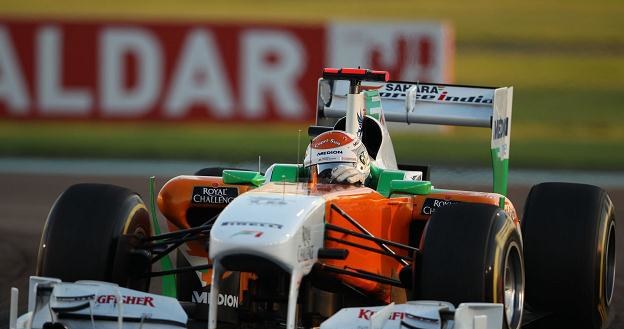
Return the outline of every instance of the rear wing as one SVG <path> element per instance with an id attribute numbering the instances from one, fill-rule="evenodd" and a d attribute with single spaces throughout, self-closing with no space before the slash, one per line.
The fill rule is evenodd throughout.
<path id="1" fill-rule="evenodd" d="M 366 114 L 379 118 L 380 121 L 444 125 L 478 127 L 491 127 L 491 149 L 493 172 L 493 191 L 503 195 L 507 194 L 507 183 L 512 109 L 513 87 L 482 87 L 397 81 L 367 81 L 365 77 L 361 82 L 361 88 L 366 98 Z M 317 124 L 327 120 L 337 119 L 345 116 L 348 108 L 347 100 L 353 78 L 340 76 L 319 78 L 317 96 Z M 381 106 L 377 107 L 367 106 L 380 102 Z"/>

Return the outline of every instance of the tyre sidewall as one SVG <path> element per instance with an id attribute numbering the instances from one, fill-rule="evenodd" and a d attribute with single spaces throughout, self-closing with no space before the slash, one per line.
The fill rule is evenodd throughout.
<path id="1" fill-rule="evenodd" d="M 55 202 L 46 221 L 39 249 L 37 275 L 42 276 L 56 277 L 69 282 L 80 280 L 96 280 L 114 282 L 124 286 L 128 286 L 127 269 L 132 265 L 130 258 L 126 257 L 130 244 L 119 238 L 125 234 L 138 233 L 152 235 L 152 229 L 148 211 L 140 197 L 136 193 L 118 186 L 102 184 L 77 184 L 67 189 Z M 139 287 L 143 290 L 147 288 L 144 283 Z"/>
<path id="2" fill-rule="evenodd" d="M 562 323 L 589 328 L 601 328 L 607 320 L 609 307 L 605 293 L 606 247 L 609 229 L 615 225 L 613 205 L 607 194 L 599 188 L 591 185 L 564 183 L 543 183 L 533 187 L 527 199 L 522 226 L 525 242 L 525 254 L 527 265 L 527 301 L 534 309 L 545 312 L 552 312 Z"/>
<path id="3" fill-rule="evenodd" d="M 479 204 L 456 204 L 440 208 L 428 222 L 421 245 L 423 254 L 418 265 L 420 270 L 414 286 L 419 287 L 415 293 L 417 298 L 449 301 L 457 305 L 464 302 L 504 303 L 504 274 L 508 251 L 512 248 L 516 248 L 522 264 L 522 241 L 517 227 L 504 211 L 496 206 Z M 504 315 L 505 328 L 519 329 L 522 315 L 522 306 L 519 313 L 513 320 L 512 326 L 507 326 Z"/>
<path id="4" fill-rule="evenodd" d="M 489 239 L 488 250 L 484 268 L 486 270 L 485 301 L 504 304 L 505 300 L 505 289 L 504 285 L 505 281 L 505 273 L 508 262 L 512 261 L 510 257 L 514 251 L 519 255 L 520 268 L 524 269 L 521 236 L 514 222 L 501 211 L 496 216 L 497 218 L 493 221 Z M 505 328 L 520 328 L 523 308 L 519 307 L 519 313 L 513 317 L 510 324 L 507 320 L 505 313 L 504 318 Z M 524 285 L 525 278 L 524 275 L 524 270 L 520 270 L 520 279 Z M 521 293 L 518 302 L 522 307 L 524 293 Z M 515 305 L 505 305 L 505 307 L 518 307 Z M 504 240 L 503 244 L 497 243 Z"/>

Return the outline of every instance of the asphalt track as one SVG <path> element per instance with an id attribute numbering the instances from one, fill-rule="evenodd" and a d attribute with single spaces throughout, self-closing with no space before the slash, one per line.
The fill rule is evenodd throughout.
<path id="1" fill-rule="evenodd" d="M 20 315 L 26 308 L 26 299 L 28 276 L 34 273 L 40 235 L 46 217 L 51 206 L 59 194 L 69 186 L 76 183 L 93 182 L 115 184 L 127 187 L 138 192 L 147 199 L 148 182 L 146 177 L 111 175 L 50 174 L 16 173 L 0 173 L 0 328 L 8 328 L 8 320 L 10 288 L 14 286 L 20 288 Z M 605 188 L 610 195 L 620 216 L 617 217 L 618 239 L 617 263 L 624 264 L 624 219 L 621 215 L 624 210 L 624 186 L 610 186 Z M 616 281 L 616 289 L 612 308 L 610 329 L 624 328 L 624 271 L 620 265 Z M 510 196 L 520 213 L 530 186 L 516 183 L 510 190 Z M 466 184 L 456 186 L 448 185 L 437 187 L 482 190 L 487 190 L 487 187 Z M 167 181 L 167 177 L 156 179 L 157 188 Z"/>

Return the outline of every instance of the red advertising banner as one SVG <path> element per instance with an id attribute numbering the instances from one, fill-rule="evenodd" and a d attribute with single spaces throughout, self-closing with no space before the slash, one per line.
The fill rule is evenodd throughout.
<path id="1" fill-rule="evenodd" d="M 32 119 L 160 120 L 265 121 L 305 121 L 313 119 L 316 102 L 316 83 L 323 66 L 358 66 L 390 70 L 394 79 L 449 82 L 452 69 L 452 35 L 444 24 L 362 25 L 352 24 L 284 25 L 101 22 L 95 21 L 39 21 L 5 20 L 0 22 L 0 118 Z"/>

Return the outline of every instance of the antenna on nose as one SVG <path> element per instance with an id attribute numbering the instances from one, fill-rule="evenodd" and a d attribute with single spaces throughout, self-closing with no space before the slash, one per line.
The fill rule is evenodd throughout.
<path id="1" fill-rule="evenodd" d="M 300 153 L 300 149 L 301 131 L 303 130 L 299 129 L 298 131 L 297 148 L 297 166 L 296 181 L 295 181 L 298 187 L 299 179 L 299 169 Z"/>

